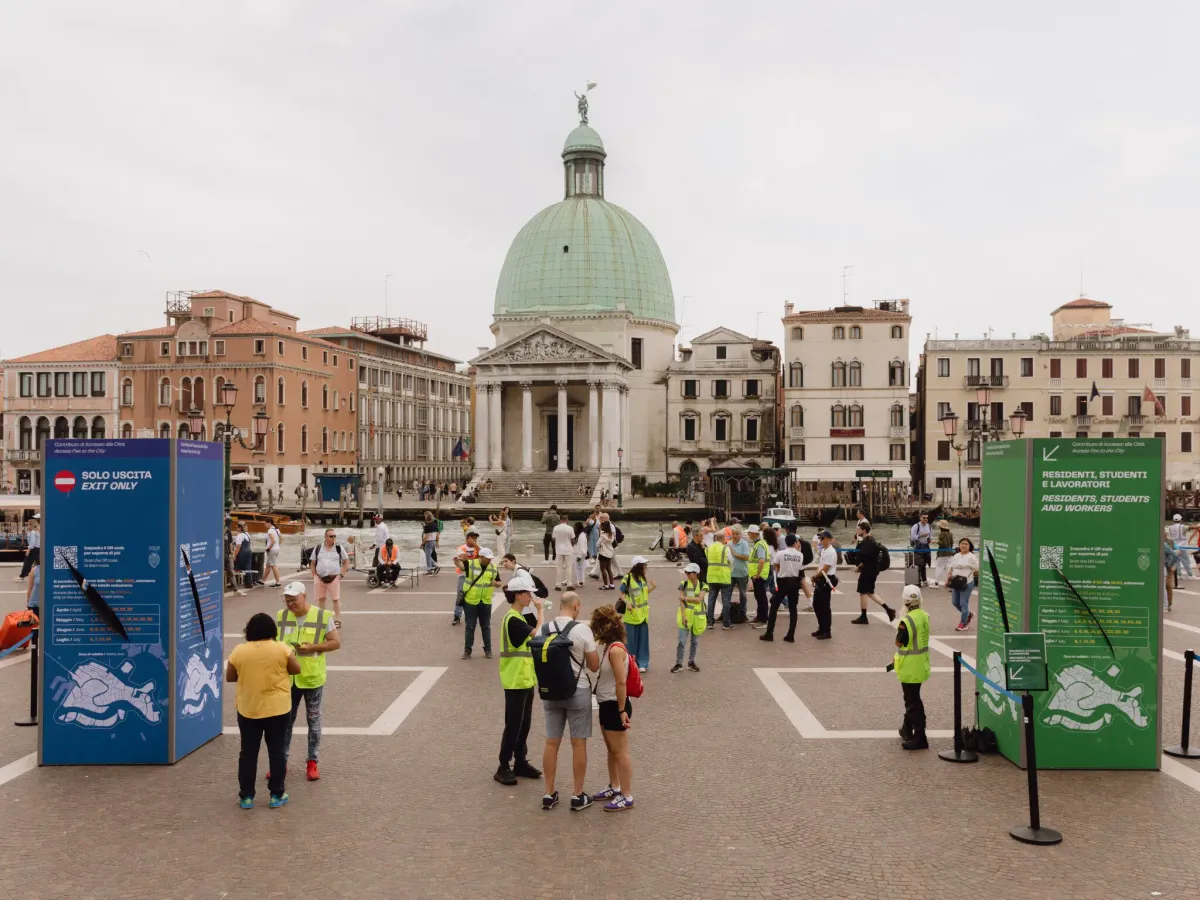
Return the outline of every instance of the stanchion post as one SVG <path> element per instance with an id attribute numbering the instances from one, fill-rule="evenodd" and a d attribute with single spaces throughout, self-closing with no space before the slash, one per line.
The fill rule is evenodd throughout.
<path id="1" fill-rule="evenodd" d="M 1041 827 L 1040 817 L 1034 732 L 1034 711 L 1032 694 L 1025 692 L 1022 697 L 1022 706 L 1024 723 L 1029 802 L 1030 824 L 1014 826 L 1010 831 L 1010 835 L 1020 842 L 1038 845 L 1051 845 L 1060 843 L 1062 839 L 1061 833 L 1053 829 Z"/>
<path id="2" fill-rule="evenodd" d="M 1192 698 L 1193 674 L 1195 652 L 1192 648 L 1185 651 L 1185 676 L 1183 698 L 1183 706 L 1181 732 L 1181 744 L 1168 748 L 1164 748 L 1163 752 L 1173 757 L 1188 758 L 1200 758 L 1200 749 L 1189 747 L 1190 735 L 1190 725 Z"/>
<path id="3" fill-rule="evenodd" d="M 29 716 L 14 721 L 14 725 L 26 727 L 38 725 L 38 696 L 39 654 L 38 650 L 39 638 L 39 630 L 36 626 L 32 631 L 30 644 L 31 660 L 30 697 Z"/>
<path id="4" fill-rule="evenodd" d="M 961 704 L 962 700 L 961 677 L 961 655 L 960 651 L 953 651 L 954 673 L 954 743 L 953 750 L 939 752 L 938 757 L 943 760 L 958 763 L 972 763 L 978 761 L 978 756 L 975 752 L 964 748 L 962 738 L 962 727 Z"/>

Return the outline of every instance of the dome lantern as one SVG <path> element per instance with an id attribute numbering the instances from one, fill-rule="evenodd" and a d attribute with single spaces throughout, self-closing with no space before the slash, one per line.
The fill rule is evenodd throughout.
<path id="1" fill-rule="evenodd" d="M 586 123 L 582 123 L 570 133 L 565 143 L 562 155 L 565 173 L 565 198 L 583 195 L 603 198 L 603 179 L 606 154 L 599 134 Z"/>

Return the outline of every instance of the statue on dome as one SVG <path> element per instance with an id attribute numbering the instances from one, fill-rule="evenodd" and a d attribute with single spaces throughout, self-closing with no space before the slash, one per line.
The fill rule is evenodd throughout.
<path id="1" fill-rule="evenodd" d="M 577 101 L 577 107 L 580 117 L 580 125 L 588 125 L 588 102 L 587 95 L 589 91 L 597 86 L 596 83 L 588 82 L 583 95 L 575 94 Z"/>

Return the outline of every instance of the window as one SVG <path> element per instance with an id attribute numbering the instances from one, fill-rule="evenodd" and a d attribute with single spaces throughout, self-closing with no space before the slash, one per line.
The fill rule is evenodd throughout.
<path id="1" fill-rule="evenodd" d="M 840 340 L 845 339 L 845 330 L 843 326 L 836 326 L 833 328 L 832 335 L 834 340 Z"/>
<path id="2" fill-rule="evenodd" d="M 800 462 L 805 460 L 805 444 L 790 444 L 788 454 L 789 462 Z"/>
<path id="3" fill-rule="evenodd" d="M 683 398 L 694 399 L 698 397 L 698 380 L 692 379 L 684 379 L 681 383 L 682 394 Z M 406 375 L 406 379 L 412 377 Z"/>
<path id="4" fill-rule="evenodd" d="M 1114 369 L 1113 360 L 1112 358 L 1103 358 L 1101 361 L 1101 378 L 1110 379 L 1114 377 L 1113 373 Z"/>
<path id="5" fill-rule="evenodd" d="M 850 339 L 862 339 L 862 331 L 861 327 L 857 325 L 850 326 L 849 335 Z"/>
<path id="6" fill-rule="evenodd" d="M 980 358 L 967 358 L 967 376 L 971 378 L 977 378 L 981 375 Z"/>
<path id="7" fill-rule="evenodd" d="M 1128 378 L 1136 378 L 1140 377 L 1140 360 L 1137 358 L 1130 358 L 1128 361 Z"/>
<path id="8" fill-rule="evenodd" d="M 57 397 L 64 397 L 69 396 L 69 373 L 57 372 L 54 375 L 54 395 Z"/>
<path id="9" fill-rule="evenodd" d="M 846 408 L 839 404 L 831 407 L 831 427 L 836 428 L 846 428 Z"/>
<path id="10" fill-rule="evenodd" d="M 788 384 L 789 388 L 799 388 L 803 387 L 803 365 L 799 362 L 792 362 L 789 367 L 789 380 Z"/>
<path id="11" fill-rule="evenodd" d="M 697 440 L 698 426 L 698 419 L 694 416 L 685 416 L 682 421 L 683 427 L 683 440 L 686 442 L 693 442 Z"/>
<path id="12" fill-rule="evenodd" d="M 790 335 L 792 340 L 803 340 L 803 328 L 798 326 L 791 328 Z"/>
<path id="13" fill-rule="evenodd" d="M 863 428 L 863 407 L 857 404 L 849 406 L 848 417 L 848 426 L 852 428 Z"/>
<path id="14" fill-rule="evenodd" d="M 349 411 L 354 414 L 355 411 L 355 392 L 351 391 L 349 394 Z M 393 420 L 395 417 L 393 413 Z M 395 406 L 393 403 L 393 407 Z"/>
<path id="15" fill-rule="evenodd" d="M 309 400 L 308 382 L 306 380 L 301 383 L 301 408 L 308 408 Z"/>
<path id="16" fill-rule="evenodd" d="M 1103 395 L 1101 398 L 1101 414 L 1105 416 L 1112 416 L 1114 413 L 1114 399 L 1112 395 Z"/>
<path id="17" fill-rule="evenodd" d="M 759 397 L 760 391 L 760 381 L 757 379 L 749 379 L 744 382 L 744 397 L 748 399 L 755 399 Z"/>
<path id="18" fill-rule="evenodd" d="M 1132 416 L 1140 416 L 1141 412 L 1141 406 L 1142 396 L 1134 394 L 1127 397 L 1127 415 Z"/>
<path id="19" fill-rule="evenodd" d="M 171 434 L 170 424 L 165 422 L 160 424 L 159 429 L 159 438 L 170 438 Z"/>
<path id="20" fill-rule="evenodd" d="M 889 386 L 896 387 L 906 386 L 903 363 L 897 360 L 889 364 Z"/>
<path id="21" fill-rule="evenodd" d="M 1004 362 L 1003 358 L 991 358 L 989 361 L 989 368 L 990 374 L 995 379 L 1000 379 L 1001 384 L 1004 372 Z"/>
<path id="22" fill-rule="evenodd" d="M 1062 399 L 1061 395 L 1052 395 L 1050 398 L 1050 416 L 1061 416 L 1062 412 L 1061 407 L 1062 403 Z"/>
<path id="23" fill-rule="evenodd" d="M 898 404 L 894 404 L 891 408 L 890 415 L 890 425 L 893 427 L 904 427 L 904 409 L 902 405 Z"/>
<path id="24" fill-rule="evenodd" d="M 948 402 L 939 402 L 937 405 L 936 421 L 940 421 L 948 417 L 952 411 L 952 405 Z"/>
<path id="25" fill-rule="evenodd" d="M 327 350 L 322 350 L 322 363 L 328 366 L 329 360 L 329 354 Z"/>
<path id="26" fill-rule="evenodd" d="M 718 379 L 713 381 L 713 397 L 720 399 L 729 397 L 729 381 L 725 379 Z"/>
<path id="27" fill-rule="evenodd" d="M 891 326 L 891 339 L 903 339 L 903 327 L 898 325 Z"/>
<path id="28" fill-rule="evenodd" d="M 253 345 L 253 353 L 256 355 L 261 355 L 265 354 L 265 339 L 255 339 Z"/>
<path id="29" fill-rule="evenodd" d="M 804 423 L 803 414 L 803 407 L 798 404 L 791 406 L 790 415 L 790 423 L 791 427 L 803 427 Z"/>
<path id="30" fill-rule="evenodd" d="M 854 461 L 861 461 L 865 459 L 865 446 L 862 444 L 848 444 L 849 460 Z"/>
<path id="31" fill-rule="evenodd" d="M 1180 397 L 1180 415 L 1183 417 L 1188 417 L 1192 416 L 1191 399 L 1190 395 L 1184 395 Z"/>
<path id="32" fill-rule="evenodd" d="M 833 444 L 830 448 L 831 454 L 831 461 L 845 461 L 847 458 L 847 450 L 846 445 Z"/>
<path id="33" fill-rule="evenodd" d="M 1086 439 L 1090 437 L 1089 432 L 1085 430 L 1081 431 L 1077 431 L 1074 436 L 1078 439 Z"/>
<path id="34" fill-rule="evenodd" d="M 252 401 L 256 404 L 266 404 L 265 380 L 264 376 L 259 375 L 255 377 L 253 392 L 254 400 Z"/>
<path id="35" fill-rule="evenodd" d="M 1183 431 L 1180 436 L 1181 440 L 1180 449 L 1181 453 L 1191 453 L 1193 444 L 1191 432 Z"/>
<path id="36" fill-rule="evenodd" d="M 159 394 L 158 403 L 162 406 L 169 406 L 171 402 L 171 384 L 169 378 L 164 377 L 160 380 L 159 387 Z"/>
<path id="37" fill-rule="evenodd" d="M 946 461 L 950 460 L 951 444 L 949 440 L 939 440 L 937 443 L 937 459 L 940 461 Z"/>
<path id="38" fill-rule="evenodd" d="M 839 361 L 832 364 L 832 387 L 846 387 L 846 367 L 844 363 Z"/>
<path id="39" fill-rule="evenodd" d="M 301 358 L 306 361 L 308 358 L 308 346 L 301 346 Z"/>
<path id="40" fill-rule="evenodd" d="M 133 429 L 131 423 L 124 423 L 121 428 L 121 437 L 125 439 L 129 439 L 133 437 Z"/>
<path id="41" fill-rule="evenodd" d="M 849 379 L 849 386 L 854 387 L 858 387 L 862 386 L 862 365 L 857 361 L 852 361 L 849 365 L 848 369 Z"/>
<path id="42" fill-rule="evenodd" d="M 283 340 L 277 340 L 277 352 L 279 356 L 283 356 L 285 352 L 285 346 Z"/>
<path id="43" fill-rule="evenodd" d="M 1020 377 L 1033 377 L 1033 358 L 1024 357 L 1020 359 Z"/>
<path id="44" fill-rule="evenodd" d="M 1087 416 L 1089 411 L 1088 400 L 1088 395 L 1077 395 L 1076 397 L 1075 414 L 1079 416 Z"/>
<path id="45" fill-rule="evenodd" d="M 86 439 L 88 436 L 88 425 L 86 419 L 80 416 L 76 416 L 73 422 L 70 437 L 74 439 Z"/>
<path id="46" fill-rule="evenodd" d="M 284 405 L 285 401 L 285 384 L 283 376 L 277 379 L 277 405 Z"/>
<path id="47" fill-rule="evenodd" d="M 100 416 L 95 416 L 91 422 L 90 437 L 94 440 L 101 440 L 105 438 L 106 434 L 106 427 L 104 419 Z"/>
<path id="48" fill-rule="evenodd" d="M 106 394 L 106 388 L 105 373 L 101 372 L 92 372 L 90 378 L 90 388 L 91 396 L 96 397 L 104 397 Z"/>
<path id="49" fill-rule="evenodd" d="M 718 360 L 723 360 L 727 359 L 727 347 L 723 345 L 719 345 L 715 347 L 715 358 Z"/>
<path id="50" fill-rule="evenodd" d="M 354 361 L 352 358 L 350 361 L 350 371 L 353 372 L 354 370 Z M 353 439 L 355 435 L 350 435 L 351 439 Z M 353 450 L 354 448 L 352 447 L 349 449 Z M 389 375 L 390 377 L 390 372 Z"/>
<path id="51" fill-rule="evenodd" d="M 939 489 L 947 489 L 951 488 L 951 477 L 937 477 L 935 480 L 935 486 Z"/>
<path id="52" fill-rule="evenodd" d="M 1062 438 L 1062 431 L 1051 431 L 1049 435 L 1050 438 Z M 1132 434 L 1129 436 L 1137 436 L 1136 434 Z"/>
<path id="53" fill-rule="evenodd" d="M 1105 431 L 1101 433 L 1101 437 L 1106 438 L 1111 438 L 1115 437 L 1115 432 L 1109 431 Z"/>
<path id="54" fill-rule="evenodd" d="M 1165 439 L 1167 436 L 1166 432 L 1160 432 L 1154 432 L 1154 437 L 1158 439 Z M 1087 435 L 1082 435 L 1085 436 Z"/>
<path id="55" fill-rule="evenodd" d="M 1180 372 L 1181 378 L 1190 379 L 1191 375 L 1190 368 L 1191 370 L 1191 360 L 1188 358 L 1184 358 L 1180 360 Z"/>
<path id="56" fill-rule="evenodd" d="M 1087 378 L 1087 358 L 1077 358 L 1075 362 L 1075 374 L 1076 378 Z"/>
<path id="57" fill-rule="evenodd" d="M 729 420 L 728 416 L 717 416 L 714 420 L 714 439 L 718 442 L 725 442 L 729 440 Z"/>
<path id="58" fill-rule="evenodd" d="M 217 340 L 214 342 L 215 348 L 215 355 L 221 356 L 225 355 L 225 340 Z"/>
<path id="59" fill-rule="evenodd" d="M 308 453 L 308 426 L 305 424 L 301 426 L 300 448 L 300 452 L 304 454 Z"/>
<path id="60" fill-rule="evenodd" d="M 1154 378 L 1159 379 L 1166 379 L 1166 362 L 1165 358 L 1154 358 Z"/>
<path id="61" fill-rule="evenodd" d="M 1050 360 L 1050 378 L 1054 379 L 1061 378 L 1061 359 L 1054 358 Z"/>
<path id="62" fill-rule="evenodd" d="M 745 440 L 748 442 L 757 442 L 759 439 L 759 419 L 756 417 L 747 417 L 745 420 Z"/>
<path id="63" fill-rule="evenodd" d="M 133 356 L 133 346 L 132 342 L 123 342 L 121 345 L 121 357 L 129 357 Z"/>
<path id="64" fill-rule="evenodd" d="M 635 369 L 640 369 L 642 366 L 642 338 L 629 338 L 629 359 Z"/>
<path id="65" fill-rule="evenodd" d="M 906 459 L 905 444 L 891 444 L 889 447 L 889 459 L 892 461 L 903 461 Z"/>
<path id="66" fill-rule="evenodd" d="M 323 425 L 321 435 L 321 453 L 329 453 L 329 428 Z"/>
<path id="67" fill-rule="evenodd" d="M 179 400 L 180 411 L 187 412 L 193 405 L 192 394 L 191 379 L 187 377 L 182 377 L 180 384 L 180 402 Z"/>
<path id="68" fill-rule="evenodd" d="M 121 390 L 121 406 L 133 406 L 133 383 L 131 378 L 126 378 L 122 381 Z"/>
<path id="69" fill-rule="evenodd" d="M 19 378 L 19 395 L 22 397 L 32 397 L 33 393 L 33 373 L 20 373 Z"/>
<path id="70" fill-rule="evenodd" d="M 937 377 L 950 377 L 950 358 L 937 358 Z"/>
<path id="71" fill-rule="evenodd" d="M 281 423 L 276 426 L 276 449 L 279 454 L 285 452 L 285 425 Z"/>
<path id="72" fill-rule="evenodd" d="M 338 354 L 334 353 L 332 359 L 332 363 L 333 367 L 337 367 L 338 365 Z"/>
<path id="73" fill-rule="evenodd" d="M 77 372 L 72 374 L 72 395 L 75 397 L 82 397 L 87 396 L 88 386 L 88 375 L 84 372 Z"/>

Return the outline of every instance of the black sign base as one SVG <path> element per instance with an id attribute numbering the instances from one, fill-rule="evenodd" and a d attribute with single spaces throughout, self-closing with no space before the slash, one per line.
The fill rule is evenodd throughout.
<path id="1" fill-rule="evenodd" d="M 973 763 L 978 761 L 979 757 L 974 751 L 966 750 L 952 750 L 941 751 L 938 755 L 940 759 L 956 763 Z"/>
<path id="2" fill-rule="evenodd" d="M 1047 828 L 1033 828 L 1027 825 L 1019 825 L 1010 829 L 1010 835 L 1015 839 L 1024 843 L 1038 845 L 1054 845 L 1062 842 L 1062 836 L 1060 832 Z"/>
<path id="3" fill-rule="evenodd" d="M 14 721 L 14 725 L 19 726 L 36 726 L 38 723 L 37 717 L 23 717 L 25 718 L 18 719 Z"/>
<path id="4" fill-rule="evenodd" d="M 1172 747 L 1163 749 L 1163 753 L 1173 757 L 1184 758 L 1200 758 L 1200 748 L 1192 747 L 1184 747 L 1180 744 Z"/>

